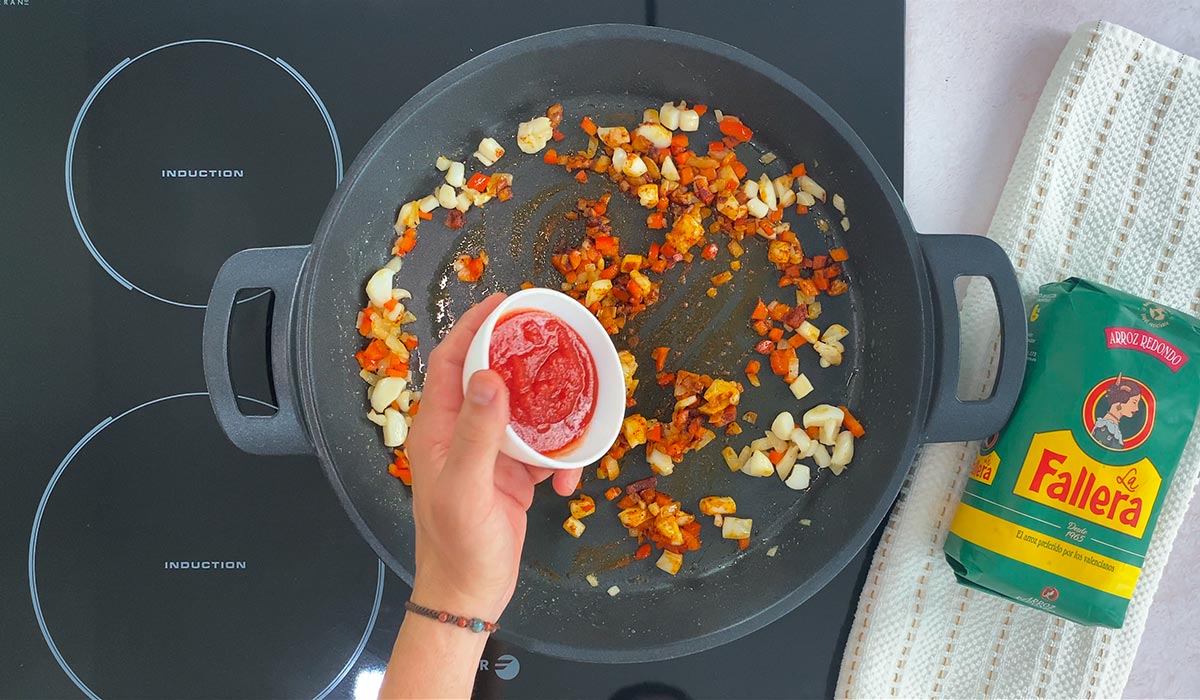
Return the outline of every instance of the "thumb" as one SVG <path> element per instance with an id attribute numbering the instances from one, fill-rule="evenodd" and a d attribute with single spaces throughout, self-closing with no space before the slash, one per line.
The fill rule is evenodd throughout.
<path id="1" fill-rule="evenodd" d="M 480 370 L 473 374 L 468 383 L 442 474 L 451 482 L 459 495 L 470 499 L 483 498 L 494 491 L 494 471 L 499 449 L 509 420 L 508 391 L 500 375 L 490 370 Z"/>

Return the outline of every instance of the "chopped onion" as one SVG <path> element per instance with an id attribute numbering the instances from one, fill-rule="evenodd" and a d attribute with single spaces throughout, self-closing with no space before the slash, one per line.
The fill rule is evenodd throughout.
<path id="1" fill-rule="evenodd" d="M 766 556 L 771 557 L 775 557 L 779 549 L 779 545 L 775 545 L 767 549 Z"/>
<path id="2" fill-rule="evenodd" d="M 643 122 L 648 123 L 659 123 L 659 111 L 653 108 L 644 109 L 643 116 Z"/>
<path id="3" fill-rule="evenodd" d="M 813 391 L 813 386 L 805 374 L 802 373 L 788 386 L 797 400 L 802 399 Z"/>
<path id="4" fill-rule="evenodd" d="M 803 490 L 809 486 L 811 482 L 811 471 L 808 465 L 803 463 L 797 463 L 785 483 L 786 486 L 794 490 Z"/>
<path id="5" fill-rule="evenodd" d="M 659 120 L 662 125 L 668 129 L 673 130 L 679 128 L 680 112 L 676 106 L 672 103 L 664 103 L 659 110 Z"/>
<path id="6" fill-rule="evenodd" d="M 660 475 L 668 475 L 672 473 L 674 466 L 673 460 L 667 454 L 654 448 L 648 456 L 648 460 L 653 471 Z"/>
<path id="7" fill-rule="evenodd" d="M 797 332 L 809 343 L 815 343 L 819 341 L 821 332 L 820 329 L 810 322 L 806 320 L 797 328 Z"/>
<path id="8" fill-rule="evenodd" d="M 719 109 L 714 109 L 714 117 L 717 123 L 720 123 L 724 118 L 723 112 Z"/>
<path id="9" fill-rule="evenodd" d="M 832 423 L 835 425 L 840 425 L 844 418 L 844 412 L 839 408 L 829 404 L 820 404 L 805 412 L 802 418 L 802 425 L 806 428 L 814 426 L 818 426 L 825 423 Z"/>
<path id="10" fill-rule="evenodd" d="M 625 174 L 631 177 L 639 177 L 645 174 L 648 169 L 642 158 L 638 156 L 630 156 L 626 161 L 622 171 Z"/>
<path id="11" fill-rule="evenodd" d="M 831 463 L 831 458 L 825 446 L 819 443 L 816 443 L 816 448 L 812 456 L 813 459 L 819 468 L 827 468 Z"/>
<path id="12" fill-rule="evenodd" d="M 824 332 L 821 336 L 821 340 L 827 343 L 837 342 L 848 336 L 849 332 L 847 328 L 840 324 L 831 324 Z"/>
<path id="13" fill-rule="evenodd" d="M 671 131 L 661 124 L 648 122 L 643 124 L 636 129 L 635 134 L 641 135 L 655 147 L 661 149 L 668 148 L 671 144 L 671 140 L 672 136 Z"/>
<path id="14" fill-rule="evenodd" d="M 446 171 L 450 167 L 451 161 L 443 155 L 439 155 L 435 162 L 436 168 L 440 171 Z"/>
<path id="15" fill-rule="evenodd" d="M 615 149 L 621 145 L 630 143 L 631 139 L 628 130 L 623 126 L 615 127 L 598 127 L 596 135 L 607 147 Z"/>
<path id="16" fill-rule="evenodd" d="M 779 203 L 780 207 L 783 208 L 789 207 L 796 202 L 796 195 L 794 191 L 789 188 L 784 190 L 782 193 L 778 195 Z"/>
<path id="17" fill-rule="evenodd" d="M 815 199 L 826 202 L 826 191 L 808 175 L 804 175 L 799 178 L 799 186 L 802 191 L 812 195 Z"/>
<path id="18" fill-rule="evenodd" d="M 563 525 L 564 530 L 573 537 L 579 538 L 586 528 L 584 523 L 572 516 L 567 518 L 564 522 Z"/>
<path id="19" fill-rule="evenodd" d="M 593 574 L 588 574 L 585 578 L 589 585 L 593 587 L 598 587 L 599 583 L 597 577 Z"/>
<path id="20" fill-rule="evenodd" d="M 473 156 L 486 166 L 491 166 L 504 155 L 505 151 L 497 141 L 490 137 L 486 137 L 480 142 Z"/>
<path id="21" fill-rule="evenodd" d="M 752 529 L 752 519 L 730 516 L 726 516 L 723 521 L 722 528 L 722 535 L 724 539 L 742 540 L 750 537 Z"/>
<path id="22" fill-rule="evenodd" d="M 777 156 L 772 152 L 766 152 L 759 158 L 759 162 L 764 165 L 768 165 L 776 160 Z"/>
<path id="23" fill-rule="evenodd" d="M 801 205 L 807 207 L 815 206 L 816 200 L 811 193 L 801 191 L 796 194 L 796 202 Z"/>
<path id="24" fill-rule="evenodd" d="M 375 424 L 381 427 L 385 426 L 387 421 L 385 417 L 381 414 L 377 413 L 373 410 L 368 412 L 367 416 L 370 421 Z"/>
<path id="25" fill-rule="evenodd" d="M 637 188 L 637 193 L 640 205 L 647 208 L 653 208 L 658 204 L 659 198 L 659 187 L 655 184 L 651 183 L 642 185 Z M 640 158 L 637 162 L 641 162 Z"/>
<path id="26" fill-rule="evenodd" d="M 789 441 L 796 445 L 803 452 L 809 448 L 813 440 L 806 433 L 804 427 L 796 426 L 789 437 Z"/>
<path id="27" fill-rule="evenodd" d="M 455 205 L 455 209 L 464 213 L 470 209 L 472 205 L 472 200 L 465 192 L 461 192 L 456 195 Z"/>
<path id="28" fill-rule="evenodd" d="M 667 156 L 660 167 L 660 171 L 663 179 L 672 182 L 677 182 L 681 179 L 673 158 Z"/>
<path id="29" fill-rule="evenodd" d="M 780 479 L 786 481 L 789 477 L 798 458 L 800 450 L 796 445 L 792 445 L 785 451 L 784 455 L 775 466 L 776 472 Z"/>
<path id="30" fill-rule="evenodd" d="M 408 435 L 408 424 L 403 415 L 398 411 L 392 408 L 387 408 L 384 413 L 386 422 L 383 428 L 383 441 L 385 446 L 395 448 L 403 445 Z"/>
<path id="31" fill-rule="evenodd" d="M 764 452 L 773 449 L 771 441 L 764 437 L 752 441 L 748 447 L 752 450 L 757 451 L 762 451 Z"/>
<path id="32" fill-rule="evenodd" d="M 742 188 L 747 197 L 754 198 L 758 195 L 759 185 L 757 181 L 748 178 L 743 185 Z"/>
<path id="33" fill-rule="evenodd" d="M 391 270 L 395 273 L 400 271 L 403 263 L 402 258 L 398 257 L 393 257 L 384 267 L 387 269 Z M 394 292 L 398 290 L 393 290 L 393 299 L 394 297 Z"/>
<path id="34" fill-rule="evenodd" d="M 736 503 L 732 497 L 724 496 L 708 496 L 701 499 L 699 504 L 700 512 L 705 515 L 731 515 L 736 513 Z"/>
<path id="35" fill-rule="evenodd" d="M 628 152 L 620 148 L 614 150 L 612 158 L 612 167 L 619 172 L 623 171 L 625 166 L 628 162 L 629 156 Z"/>
<path id="36" fill-rule="evenodd" d="M 843 217 L 840 222 L 841 227 L 844 232 L 848 232 L 850 228 L 850 221 L 848 217 Z"/>
<path id="37" fill-rule="evenodd" d="M 457 195 L 453 187 L 448 184 L 442 184 L 436 191 L 437 202 L 442 207 L 448 209 L 456 208 L 457 204 Z"/>
<path id="38" fill-rule="evenodd" d="M 781 452 L 786 450 L 788 446 L 787 441 L 778 437 L 773 431 L 766 431 L 765 438 L 768 442 L 771 450 L 781 451 Z"/>
<path id="39" fill-rule="evenodd" d="M 404 204 L 400 208 L 395 227 L 397 233 L 403 233 L 404 229 L 417 226 L 419 222 L 419 204 L 416 200 Z"/>
<path id="40" fill-rule="evenodd" d="M 392 299 L 392 287 L 395 271 L 387 267 L 384 267 L 375 272 L 367 283 L 365 291 L 370 301 L 374 306 L 382 308 L 388 301 Z"/>
<path id="41" fill-rule="evenodd" d="M 693 132 L 698 130 L 699 126 L 700 116 L 695 110 L 687 109 L 679 113 L 679 130 L 686 132 Z"/>
<path id="42" fill-rule="evenodd" d="M 832 198 L 832 204 L 838 211 L 844 215 L 846 213 L 845 208 L 845 202 L 840 194 L 834 194 Z"/>
<path id="43" fill-rule="evenodd" d="M 418 207 L 421 212 L 428 213 L 438 208 L 439 204 L 438 198 L 432 194 L 421 199 L 418 204 Z"/>
<path id="44" fill-rule="evenodd" d="M 818 436 L 818 441 L 824 445 L 832 447 L 835 443 L 840 423 L 827 422 L 820 425 Z"/>
<path id="45" fill-rule="evenodd" d="M 656 563 L 656 567 L 672 575 L 676 575 L 680 568 L 683 560 L 682 555 L 671 551 L 664 550 Z"/>
<path id="46" fill-rule="evenodd" d="M 769 476 L 774 473 L 774 466 L 765 453 L 756 450 L 752 453 L 741 471 L 749 476 L 760 477 Z"/>
<path id="47" fill-rule="evenodd" d="M 372 393 L 370 402 L 373 410 L 377 412 L 382 412 L 396 400 L 407 385 L 407 380 L 397 377 L 384 377 L 377 382 Z"/>
<path id="48" fill-rule="evenodd" d="M 532 154 L 542 150 L 553 135 L 554 130 L 548 117 L 540 116 L 529 121 L 519 123 L 517 131 L 517 140 L 518 146 L 522 152 Z"/>
<path id="49" fill-rule="evenodd" d="M 610 587 L 607 591 L 608 595 L 613 597 L 617 596 L 620 592 L 620 588 L 615 585 Z"/>
<path id="50" fill-rule="evenodd" d="M 760 199 L 756 198 L 752 198 L 746 202 L 748 213 L 756 218 L 762 218 L 766 216 L 770 210 L 767 204 Z"/>
<path id="51" fill-rule="evenodd" d="M 361 369 L 359 375 L 368 385 L 373 387 L 378 381 L 381 378 L 376 374 L 365 369 Z"/>
<path id="52" fill-rule="evenodd" d="M 722 514 L 715 514 L 713 517 L 714 525 L 717 527 L 722 527 L 724 518 L 725 516 Z"/>
<path id="53" fill-rule="evenodd" d="M 854 435 L 847 430 L 842 430 L 836 437 L 831 455 L 831 464 L 846 465 L 853 459 L 854 451 Z"/>
<path id="54" fill-rule="evenodd" d="M 465 164 L 461 162 L 451 162 L 446 172 L 445 179 L 448 184 L 456 188 L 461 187 L 465 184 Z"/>
<path id="55" fill-rule="evenodd" d="M 784 411 L 778 414 L 774 420 L 771 427 L 771 431 L 777 437 L 782 440 L 788 440 L 795 427 L 795 423 L 794 418 L 790 412 Z"/>
<path id="56" fill-rule="evenodd" d="M 764 173 L 759 179 L 758 188 L 758 196 L 767 205 L 768 209 L 776 209 L 778 202 L 773 184 L 769 177 Z"/>

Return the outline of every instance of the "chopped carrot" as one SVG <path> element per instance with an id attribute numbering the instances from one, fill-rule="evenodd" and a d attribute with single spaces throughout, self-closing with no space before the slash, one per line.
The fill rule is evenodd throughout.
<path id="1" fill-rule="evenodd" d="M 709 143 L 708 147 L 708 151 L 710 154 L 718 153 L 726 150 L 726 144 L 722 141 L 714 141 Z"/>
<path id="2" fill-rule="evenodd" d="M 590 116 L 585 116 L 581 122 L 581 128 L 592 137 L 597 133 L 597 126 Z"/>
<path id="3" fill-rule="evenodd" d="M 785 453 L 781 451 L 772 449 L 767 455 L 769 459 L 773 465 L 778 465 L 784 456 Z"/>
<path id="4" fill-rule="evenodd" d="M 796 210 L 798 215 L 805 215 L 809 213 L 809 209 L 806 205 L 798 204 Z"/>
<path id="5" fill-rule="evenodd" d="M 708 108 L 707 105 L 701 104 L 695 104 L 692 108 L 698 115 L 703 116 L 706 112 Z"/>
<path id="6" fill-rule="evenodd" d="M 790 337 L 787 342 L 792 348 L 797 348 L 806 343 L 808 341 L 802 336 L 797 333 Z"/>
<path id="7" fill-rule="evenodd" d="M 781 350 L 773 350 L 769 355 L 771 369 L 774 374 L 781 376 L 786 375 L 788 371 L 789 357 L 788 352 Z"/>
<path id="8" fill-rule="evenodd" d="M 656 370 L 661 372 L 663 369 L 669 353 L 669 347 L 665 346 L 655 347 L 650 356 L 655 360 Z"/>
<path id="9" fill-rule="evenodd" d="M 756 320 L 763 320 L 767 318 L 768 312 L 767 306 L 764 303 L 760 297 L 754 310 L 751 315 L 751 319 Z"/>
<path id="10" fill-rule="evenodd" d="M 810 439 L 817 439 L 819 436 L 820 426 L 812 426 L 804 429 L 806 433 Z"/>
<path id="11" fill-rule="evenodd" d="M 679 169 L 681 186 L 687 186 L 693 182 L 696 174 L 695 169 L 689 166 L 685 166 Z"/>
<path id="12" fill-rule="evenodd" d="M 865 429 L 861 422 L 852 414 L 846 406 L 838 406 L 843 412 L 843 420 L 842 425 L 856 438 L 861 438 L 865 433 Z"/>
<path id="13" fill-rule="evenodd" d="M 618 498 L 622 492 L 621 488 L 617 486 L 613 486 L 606 490 L 604 495 L 607 500 L 612 501 Z"/>
<path id="14" fill-rule="evenodd" d="M 420 219 L 425 220 L 432 220 L 432 213 L 430 212 L 419 211 L 418 214 Z"/>
<path id="15" fill-rule="evenodd" d="M 587 183 L 588 179 L 587 171 L 581 169 L 577 173 L 574 178 L 578 182 L 583 183 Z"/>
<path id="16" fill-rule="evenodd" d="M 420 401 L 418 400 L 412 402 L 409 409 L 409 415 L 414 417 L 418 414 L 420 405 Z"/>
<path id="17" fill-rule="evenodd" d="M 739 179 L 743 179 L 747 175 L 747 170 L 746 166 L 739 161 L 735 161 L 731 166 L 732 169 Z"/>
<path id="18" fill-rule="evenodd" d="M 689 144 L 689 139 L 687 135 L 682 133 L 677 133 L 671 137 L 671 148 L 673 153 L 677 149 L 681 151 L 687 148 Z"/>
<path id="19" fill-rule="evenodd" d="M 761 368 L 761 363 L 757 360 L 750 360 L 747 364 L 745 370 L 748 375 L 757 375 Z"/>
<path id="20" fill-rule="evenodd" d="M 768 338 L 777 343 L 782 340 L 784 333 L 783 329 L 779 328 L 772 328 L 768 333 Z"/>
<path id="21" fill-rule="evenodd" d="M 830 251 L 830 256 L 834 261 L 841 262 L 848 260 L 848 252 L 843 248 L 835 248 Z"/>
<path id="22" fill-rule="evenodd" d="M 634 507 L 639 504 L 639 500 L 634 495 L 630 494 L 623 497 L 616 503 L 617 507 L 624 509 Z"/>
<path id="23" fill-rule="evenodd" d="M 543 161 L 548 164 L 557 165 L 558 154 L 555 149 L 547 149 L 543 156 Z"/>
<path id="24" fill-rule="evenodd" d="M 749 542 L 748 538 L 746 539 L 742 539 L 738 540 L 739 551 L 743 551 L 749 548 Z"/>
<path id="25" fill-rule="evenodd" d="M 790 173 L 793 177 L 797 178 L 802 177 L 806 174 L 806 167 L 804 163 L 799 163 L 792 168 Z"/>
<path id="26" fill-rule="evenodd" d="M 653 442 L 660 442 L 662 439 L 662 434 L 663 430 L 661 424 L 657 424 L 647 432 L 648 439 Z"/>
<path id="27" fill-rule="evenodd" d="M 635 554 L 635 559 L 640 560 L 648 558 L 652 552 L 651 544 L 647 542 L 642 544 L 637 550 Z"/>

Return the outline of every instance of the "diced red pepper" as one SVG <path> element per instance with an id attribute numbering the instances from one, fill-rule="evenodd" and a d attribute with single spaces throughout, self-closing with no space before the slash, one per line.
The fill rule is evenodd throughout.
<path id="1" fill-rule="evenodd" d="M 637 560 L 647 559 L 652 553 L 652 548 L 650 543 L 644 543 L 636 549 L 635 558 Z"/>
<path id="2" fill-rule="evenodd" d="M 740 141 L 749 141 L 753 136 L 753 132 L 738 120 L 731 117 L 725 117 L 719 124 L 720 131 L 724 134 Z"/>
<path id="3" fill-rule="evenodd" d="M 598 129 L 596 124 L 589 116 L 585 116 L 582 120 L 580 125 L 583 130 L 591 136 L 596 135 Z"/>
<path id="4" fill-rule="evenodd" d="M 718 247 L 716 243 L 709 243 L 702 251 L 701 255 L 704 259 L 713 260 L 717 255 L 718 251 Z"/>
<path id="5" fill-rule="evenodd" d="M 477 192 L 485 192 L 490 177 L 482 173 L 477 173 L 472 175 L 470 179 L 466 182 L 466 187 Z"/>

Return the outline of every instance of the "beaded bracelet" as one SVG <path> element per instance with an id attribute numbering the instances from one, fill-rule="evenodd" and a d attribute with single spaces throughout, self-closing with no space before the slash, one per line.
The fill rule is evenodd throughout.
<path id="1" fill-rule="evenodd" d="M 486 632 L 491 633 L 497 631 L 500 627 L 495 623 L 476 618 L 469 618 L 456 615 L 443 611 L 436 610 L 419 605 L 410 600 L 405 603 L 406 610 L 440 622 L 454 624 L 461 628 L 465 628 L 477 633 Z"/>

